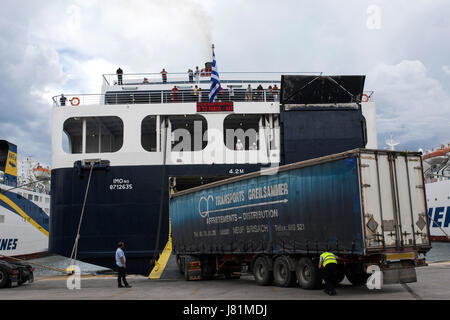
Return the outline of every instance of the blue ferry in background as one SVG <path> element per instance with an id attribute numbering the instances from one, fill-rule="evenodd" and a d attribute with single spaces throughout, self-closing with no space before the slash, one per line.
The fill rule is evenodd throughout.
<path id="1" fill-rule="evenodd" d="M 26 163 L 22 164 L 24 174 L 18 176 L 18 169 L 17 146 L 5 140 L 0 140 L 0 256 L 13 257 L 19 256 L 23 258 L 39 256 L 48 253 L 50 208 L 49 180 L 50 176 L 50 170 L 39 165 L 33 164 L 31 159 L 27 158 L 28 165 L 25 169 Z"/>

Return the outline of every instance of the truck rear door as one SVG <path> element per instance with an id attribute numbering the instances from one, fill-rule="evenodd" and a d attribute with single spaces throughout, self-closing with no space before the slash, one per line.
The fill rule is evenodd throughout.
<path id="1" fill-rule="evenodd" d="M 366 246 L 367 250 L 373 249 L 390 248 L 402 249 L 406 247 L 411 248 L 429 245 L 429 239 L 421 159 L 420 154 L 414 153 L 410 154 L 390 151 L 367 151 L 361 151 L 359 159 L 360 171 L 361 198 L 365 235 Z"/>

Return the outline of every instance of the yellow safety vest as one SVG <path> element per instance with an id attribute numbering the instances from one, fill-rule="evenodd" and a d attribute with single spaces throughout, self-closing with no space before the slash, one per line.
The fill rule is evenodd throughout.
<path id="1" fill-rule="evenodd" d="M 323 261 L 322 262 L 323 267 L 324 267 L 329 263 L 333 263 L 337 264 L 337 260 L 335 255 L 332 253 L 328 252 L 324 252 L 320 257 L 322 257 Z"/>

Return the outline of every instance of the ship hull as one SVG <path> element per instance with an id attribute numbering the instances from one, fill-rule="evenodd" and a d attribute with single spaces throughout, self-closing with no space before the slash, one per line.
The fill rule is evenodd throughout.
<path id="1" fill-rule="evenodd" d="M 5 256 L 25 258 L 45 254 L 48 250 L 48 240 L 49 242 L 48 232 L 49 216 L 44 212 L 40 206 L 27 198 L 21 195 L 25 193 L 32 197 L 36 196 L 38 200 L 36 202 L 45 202 L 44 198 L 49 196 L 20 189 L 16 189 L 13 191 L 5 191 L 12 187 L 5 187 L 0 194 L 0 255 Z"/>
<path id="2" fill-rule="evenodd" d="M 87 196 L 79 237 L 77 259 L 110 268 L 115 269 L 114 253 L 118 242 L 124 241 L 128 272 L 148 275 L 151 270 L 151 260 L 156 259 L 168 241 L 169 231 L 169 214 L 168 210 L 169 192 L 169 177 L 181 178 L 186 177 L 225 177 L 259 170 L 261 165 L 228 165 L 124 166 L 110 167 L 93 170 Z M 89 176 L 89 170 L 76 168 L 52 169 L 52 196 L 49 250 L 53 253 L 70 257 L 72 252 L 81 216 L 83 202 Z"/>
<path id="3" fill-rule="evenodd" d="M 450 180 L 445 180 L 426 184 L 425 185 L 427 200 L 430 231 L 430 240 L 436 242 L 450 242 L 449 234 L 450 236 Z"/>

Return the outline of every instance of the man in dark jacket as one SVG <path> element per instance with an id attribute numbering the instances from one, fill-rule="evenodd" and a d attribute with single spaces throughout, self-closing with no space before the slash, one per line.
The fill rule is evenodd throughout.
<path id="1" fill-rule="evenodd" d="M 118 79 L 118 84 L 121 85 L 122 85 L 122 78 L 123 72 L 121 68 L 119 67 L 116 72 Z"/>

